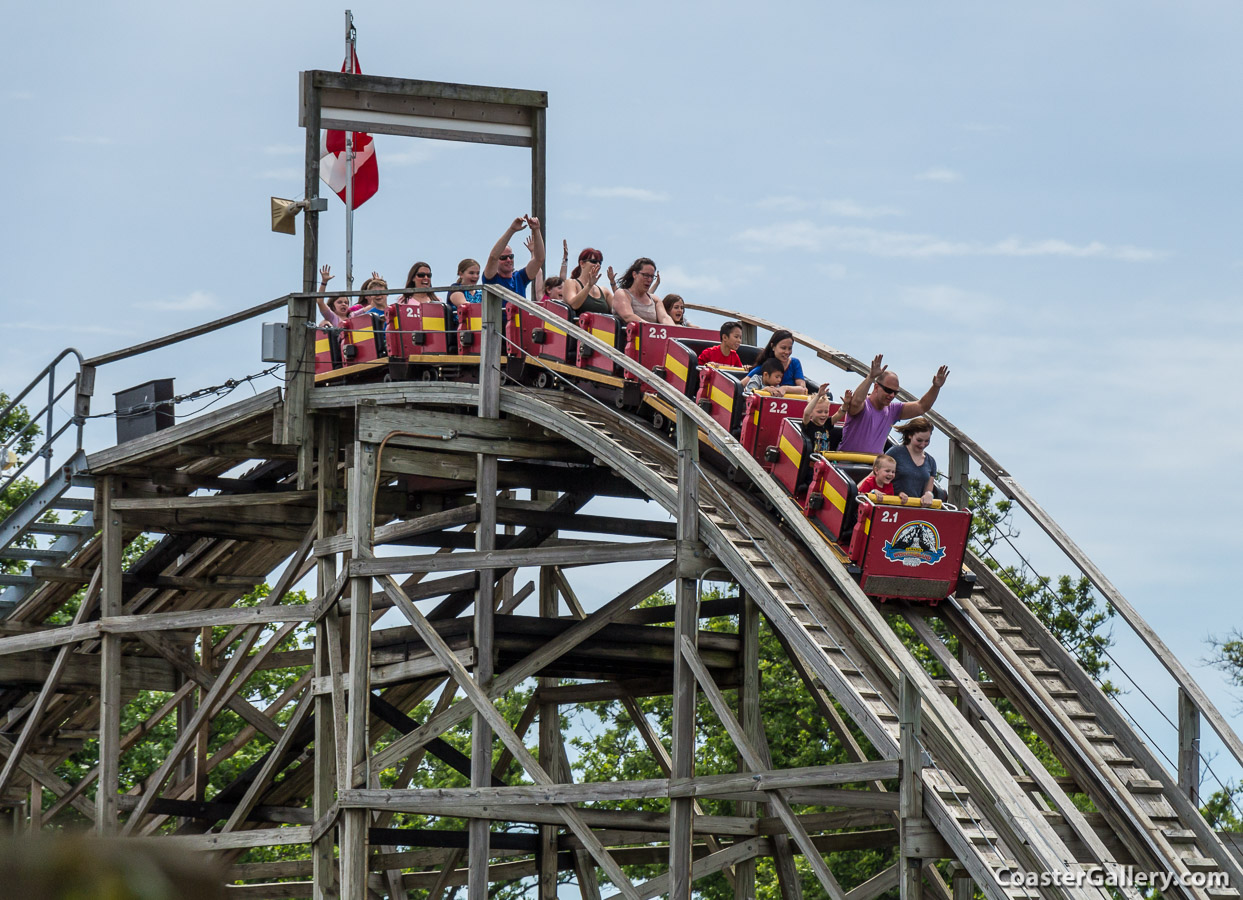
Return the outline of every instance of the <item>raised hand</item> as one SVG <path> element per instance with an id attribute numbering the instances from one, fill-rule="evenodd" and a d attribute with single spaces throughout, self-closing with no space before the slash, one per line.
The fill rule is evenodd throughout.
<path id="1" fill-rule="evenodd" d="M 887 370 L 887 366 L 883 364 L 883 354 L 877 354 L 872 361 L 869 373 L 869 378 L 873 380 L 877 379 Z"/>
<path id="2" fill-rule="evenodd" d="M 568 245 L 568 241 L 563 238 L 563 261 L 568 261 L 569 255 Z"/>
<path id="3" fill-rule="evenodd" d="M 329 281 L 334 277 L 330 272 L 330 266 L 326 264 L 320 268 L 321 282 L 321 286 L 326 286 Z"/>
<path id="4" fill-rule="evenodd" d="M 616 277 L 615 272 L 611 264 L 607 269 L 607 276 L 612 287 L 616 288 Z"/>
<path id="5" fill-rule="evenodd" d="M 533 216 L 524 216 L 525 221 L 530 227 L 532 231 L 536 231 L 540 229 L 540 222 L 538 218 Z"/>
<path id="6" fill-rule="evenodd" d="M 655 276 L 655 277 L 651 286 L 649 290 L 649 294 L 654 294 L 656 290 L 660 283 L 660 274 L 658 269 Z"/>
<path id="7" fill-rule="evenodd" d="M 534 255 L 534 244 L 533 237 L 529 236 L 524 240 L 524 245 L 530 254 Z"/>
<path id="8" fill-rule="evenodd" d="M 525 229 L 526 225 L 525 217 L 521 216 L 514 219 L 510 227 L 510 231 L 515 233 Z"/>
<path id="9" fill-rule="evenodd" d="M 943 365 L 939 368 L 932 381 L 933 385 L 938 389 L 944 385 L 950 371 L 948 367 Z"/>
<path id="10" fill-rule="evenodd" d="M 600 275 L 600 264 L 592 262 L 583 262 L 582 274 L 583 283 L 585 287 L 589 287 L 593 286 L 598 282 Z"/>

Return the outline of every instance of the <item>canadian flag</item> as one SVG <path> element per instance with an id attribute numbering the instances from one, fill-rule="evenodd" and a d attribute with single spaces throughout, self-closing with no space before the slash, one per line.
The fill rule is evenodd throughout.
<path id="1" fill-rule="evenodd" d="M 355 158 L 354 163 L 353 207 L 357 209 L 378 191 L 378 167 L 373 139 L 367 132 L 353 132 Z M 327 130 L 325 144 L 326 151 L 320 161 L 320 177 L 339 196 L 343 203 L 347 201 L 348 168 L 345 132 L 340 130 Z M 360 73 L 357 53 L 353 52 L 353 73 Z M 347 71 L 347 65 L 343 63 L 341 72 Z"/>

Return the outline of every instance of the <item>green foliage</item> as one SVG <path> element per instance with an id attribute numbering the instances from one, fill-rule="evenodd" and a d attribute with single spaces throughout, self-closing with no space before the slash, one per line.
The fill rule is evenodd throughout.
<path id="1" fill-rule="evenodd" d="M 24 406 L 18 405 L 0 423 L 0 445 L 6 445 L 16 437 L 12 446 L 8 448 L 16 455 L 19 464 L 33 451 L 37 437 L 42 433 L 38 425 L 31 425 L 30 415 Z M 0 521 L 4 520 L 38 487 L 38 483 L 29 477 L 23 476 L 15 481 L 0 493 Z M 25 571 L 29 565 L 26 561 L 14 560 L 0 561 L 0 572 L 7 574 L 17 574 Z M 35 546 L 33 538 L 27 536 L 14 545 L 29 548 Z M 0 409 L 8 407 L 10 400 L 6 393 L 0 391 Z M 0 479 L 7 480 L 8 474 L 2 474 Z"/>

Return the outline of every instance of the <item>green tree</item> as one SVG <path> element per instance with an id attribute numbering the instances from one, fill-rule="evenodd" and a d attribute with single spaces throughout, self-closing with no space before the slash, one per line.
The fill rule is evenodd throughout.
<path id="1" fill-rule="evenodd" d="M 8 449 L 13 455 L 9 457 L 8 452 L 4 453 L 5 459 L 0 460 L 6 471 L 0 475 L 0 484 L 9 479 L 8 471 L 21 463 L 34 450 L 35 442 L 41 431 L 37 425 L 31 425 L 30 415 L 24 406 L 17 405 L 0 422 L 0 445 L 13 444 Z M 6 519 L 39 485 L 30 477 L 22 476 L 0 491 L 0 521 Z M 25 571 L 28 566 L 28 562 L 17 560 L 2 560 L 0 564 L 0 572 L 7 574 L 17 574 Z M 6 393 L 0 392 L 0 410 L 9 407 L 10 399 Z M 27 548 L 34 546 L 33 538 L 26 537 L 15 545 Z"/>

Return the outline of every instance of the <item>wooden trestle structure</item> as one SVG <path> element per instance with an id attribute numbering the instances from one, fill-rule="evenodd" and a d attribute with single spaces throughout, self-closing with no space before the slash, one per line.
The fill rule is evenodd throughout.
<path id="1" fill-rule="evenodd" d="M 419 382 L 313 386 L 306 333 L 310 296 L 282 297 L 292 327 L 288 385 L 86 457 L 73 478 L 93 486 L 92 524 L 73 553 L 34 572 L 0 629 L 1 803 L 35 831 L 75 810 L 101 834 L 157 835 L 180 849 L 220 853 L 237 897 L 439 897 L 458 884 L 482 900 L 493 883 L 532 877 L 539 900 L 556 897 L 558 873 L 572 869 L 582 897 L 690 897 L 696 878 L 724 871 L 741 899 L 755 896 L 756 859 L 771 856 L 784 898 L 800 897 L 798 856 L 833 900 L 868 900 L 896 887 L 904 898 L 1099 897 L 1107 891 L 1086 883 L 1012 884 L 1009 873 L 1084 873 L 1113 864 L 1184 876 L 1168 893 L 1198 900 L 1236 899 L 1243 869 L 1196 809 L 1198 726 L 1207 720 L 1237 759 L 1243 749 L 1211 702 L 1120 595 L 995 460 L 939 415 L 936 423 L 951 436 L 951 491 L 961 498 L 969 461 L 1038 520 L 1151 648 L 1180 686 L 1185 753 L 1173 775 L 1038 619 L 977 559 L 977 592 L 930 609 L 895 605 L 937 666 L 934 678 L 763 469 L 689 399 L 591 335 L 561 321 L 573 336 L 647 384 L 677 415 L 674 444 L 636 417 L 571 390 L 532 390 L 502 379 L 501 298 L 540 318 L 542 309 L 498 288 L 486 288 L 479 383 Z M 822 716 L 817 726 L 844 745 L 853 763 L 791 770 L 769 756 L 760 686 L 760 620 L 775 632 Z M 561 726 L 562 710 L 598 700 L 620 700 L 666 778 L 574 784 Z M 694 767 L 701 699 L 726 729 L 740 759 L 737 773 L 702 775 Z M 868 883 L 843 892 L 825 854 L 864 848 L 896 848 L 895 863 Z M 174 748 L 122 794 L 120 765 L 151 730 L 175 717 Z M 1004 696 L 1048 745 L 1068 774 L 1053 777 L 996 709 Z M 461 772 L 469 788 L 406 789 L 427 755 Z M 261 706 L 246 684 L 266 667 L 292 667 L 298 676 L 284 693 Z M 99 765 L 71 784 L 54 771 L 89 739 L 98 738 Z M 211 797 L 204 794 L 208 772 L 254 746 L 256 761 Z M 674 720 L 668 740 L 642 715 L 635 698 L 671 694 Z M 163 691 L 168 697 L 146 720 L 122 731 L 122 712 L 139 691 Z M 461 829 L 430 832 L 393 827 L 402 811 L 464 821 Z M 601 496 L 649 502 L 650 515 L 606 515 L 583 510 Z M 606 565 L 611 598 L 591 604 L 576 569 Z M 246 722 L 230 744 L 209 754 L 210 725 L 226 712 Z M 242 865 L 236 858 L 250 847 L 293 847 L 296 860 Z M 862 372 L 860 362 L 801 334 L 797 341 L 832 366 Z M 534 683 L 534 694 L 516 719 L 504 716 L 498 701 Z M 280 645 L 303 623 L 314 625 L 312 646 L 290 651 Z M 159 536 L 153 548 L 126 564 L 126 546 L 142 533 Z M 955 657 L 927 622 L 935 614 L 959 640 Z M 661 863 L 661 874 L 636 884 L 621 867 Z M 699 602 L 704 578 L 734 586 L 719 600 Z M 703 815 L 701 798 L 733 800 L 733 815 Z M 265 579 L 274 587 L 257 607 L 236 602 Z M 701 631 L 701 619 L 732 616 L 732 633 Z M 651 799 L 651 812 L 610 809 L 622 799 Z M 89 395 L 90 370 L 120 355 L 88 359 L 78 394 Z M 298 603 L 289 590 L 314 574 L 313 597 Z M 701 445 L 721 456 L 733 477 L 699 459 Z M 469 755 L 442 738 L 453 731 L 470 737 Z M 86 597 L 66 625 L 58 622 L 83 586 Z M 539 576 L 516 589 L 513 575 L 524 568 Z M 421 721 L 410 713 L 431 697 L 435 708 Z M 662 589 L 674 602 L 639 608 Z M 749 328 L 773 324 L 742 315 Z"/>

